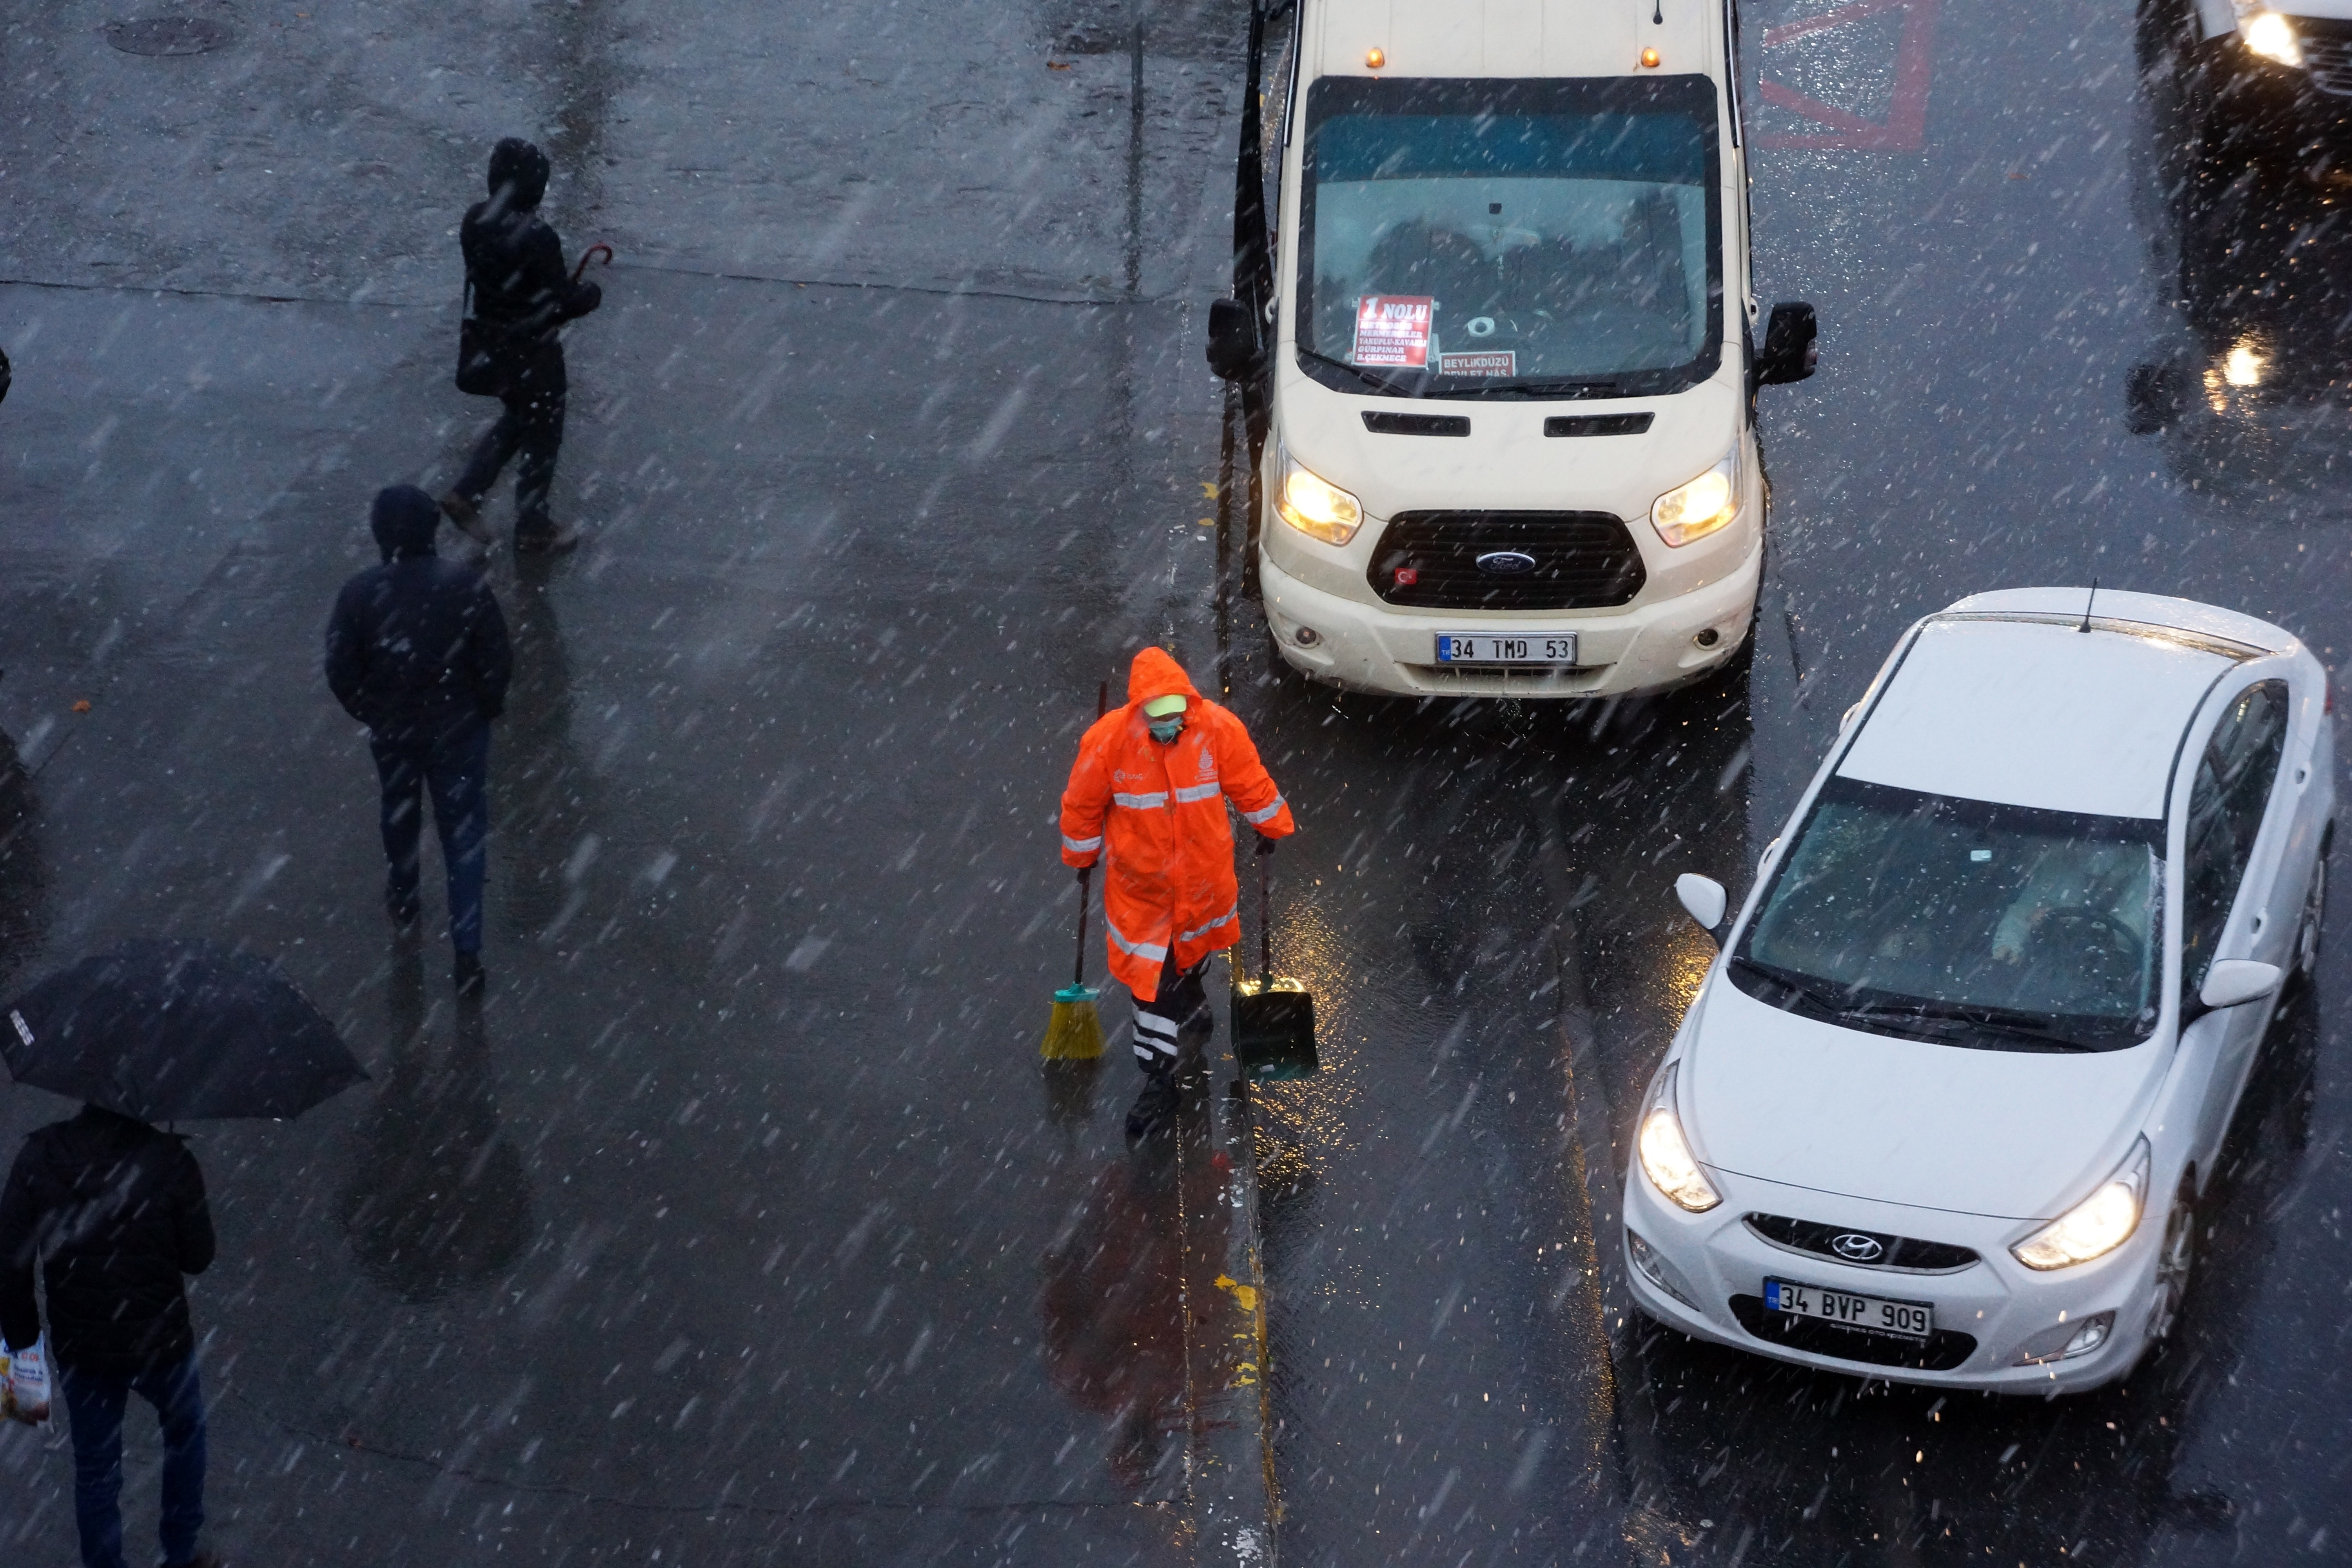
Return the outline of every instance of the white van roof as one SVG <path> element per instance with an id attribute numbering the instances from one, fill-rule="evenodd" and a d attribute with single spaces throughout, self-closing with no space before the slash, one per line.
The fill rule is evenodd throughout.
<path id="1" fill-rule="evenodd" d="M 1639 64 L 1640 50 L 1654 47 L 1662 57 L 1654 75 L 1704 74 L 1720 79 L 1715 36 L 1719 0 L 1308 0 L 1308 26 L 1321 25 L 1320 43 L 1308 42 L 1313 75 L 1426 77 L 1609 77 L 1654 74 Z M 1366 62 L 1375 47 L 1385 57 L 1378 70 Z"/>

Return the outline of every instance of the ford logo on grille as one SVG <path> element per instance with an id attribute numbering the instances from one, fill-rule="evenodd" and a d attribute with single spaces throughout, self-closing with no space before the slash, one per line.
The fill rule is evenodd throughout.
<path id="1" fill-rule="evenodd" d="M 1877 1261 L 1885 1251 L 1883 1243 L 1875 1237 L 1861 1233 L 1846 1232 L 1832 1237 L 1829 1244 L 1832 1250 L 1843 1258 L 1854 1263 L 1866 1263 Z"/>
<path id="2" fill-rule="evenodd" d="M 1482 572 L 1501 575 L 1523 574 L 1536 569 L 1538 562 L 1532 555 L 1517 550 L 1501 550 L 1483 553 L 1476 557 L 1476 565 Z"/>

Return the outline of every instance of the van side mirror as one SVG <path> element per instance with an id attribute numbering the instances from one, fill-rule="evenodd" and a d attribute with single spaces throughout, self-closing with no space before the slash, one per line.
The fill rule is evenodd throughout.
<path id="1" fill-rule="evenodd" d="M 1813 305 L 1803 302 L 1782 302 L 1774 304 L 1768 321 L 1764 344 L 1757 362 L 1758 384 L 1780 384 L 1803 381 L 1814 374 L 1818 362 L 1818 323 Z"/>
<path id="2" fill-rule="evenodd" d="M 2199 1001 L 2207 1011 L 2219 1011 L 2268 997 L 2280 987 L 2284 974 L 2278 965 L 2256 961 L 2223 961 L 2211 963 L 2199 994 Z"/>
<path id="3" fill-rule="evenodd" d="M 1685 873 L 1677 877 L 1675 885 L 1676 896 L 1688 914 L 1704 929 L 1712 932 L 1721 925 L 1727 912 L 1727 896 L 1722 885 L 1711 879 L 1693 873 Z"/>
<path id="4" fill-rule="evenodd" d="M 1238 300 L 1220 299 L 1211 303 L 1208 322 L 1207 361 L 1213 374 L 1224 381 L 1244 379 L 1254 368 L 1259 357 L 1257 333 L 1249 311 Z"/>

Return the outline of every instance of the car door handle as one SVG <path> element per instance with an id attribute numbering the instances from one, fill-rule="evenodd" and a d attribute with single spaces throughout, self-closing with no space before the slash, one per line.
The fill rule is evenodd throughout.
<path id="1" fill-rule="evenodd" d="M 2265 928 L 2267 921 L 2267 910 L 2255 913 L 2250 924 L 2250 935 L 2257 937 L 2262 935 Z"/>

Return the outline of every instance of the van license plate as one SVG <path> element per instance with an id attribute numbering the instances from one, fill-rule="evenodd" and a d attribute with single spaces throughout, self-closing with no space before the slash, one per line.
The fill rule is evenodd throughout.
<path id="1" fill-rule="evenodd" d="M 1577 637 L 1573 632 L 1536 635 L 1510 634 L 1438 634 L 1435 638 L 1435 659 L 1439 665 L 1495 665 L 1572 668 L 1577 662 Z"/>
<path id="2" fill-rule="evenodd" d="M 1768 1311 L 1818 1320 L 1862 1331 L 1917 1340 L 1928 1339 L 1934 1331 L 1932 1304 L 1878 1298 L 1768 1279 L 1763 1283 L 1764 1301 Z"/>

